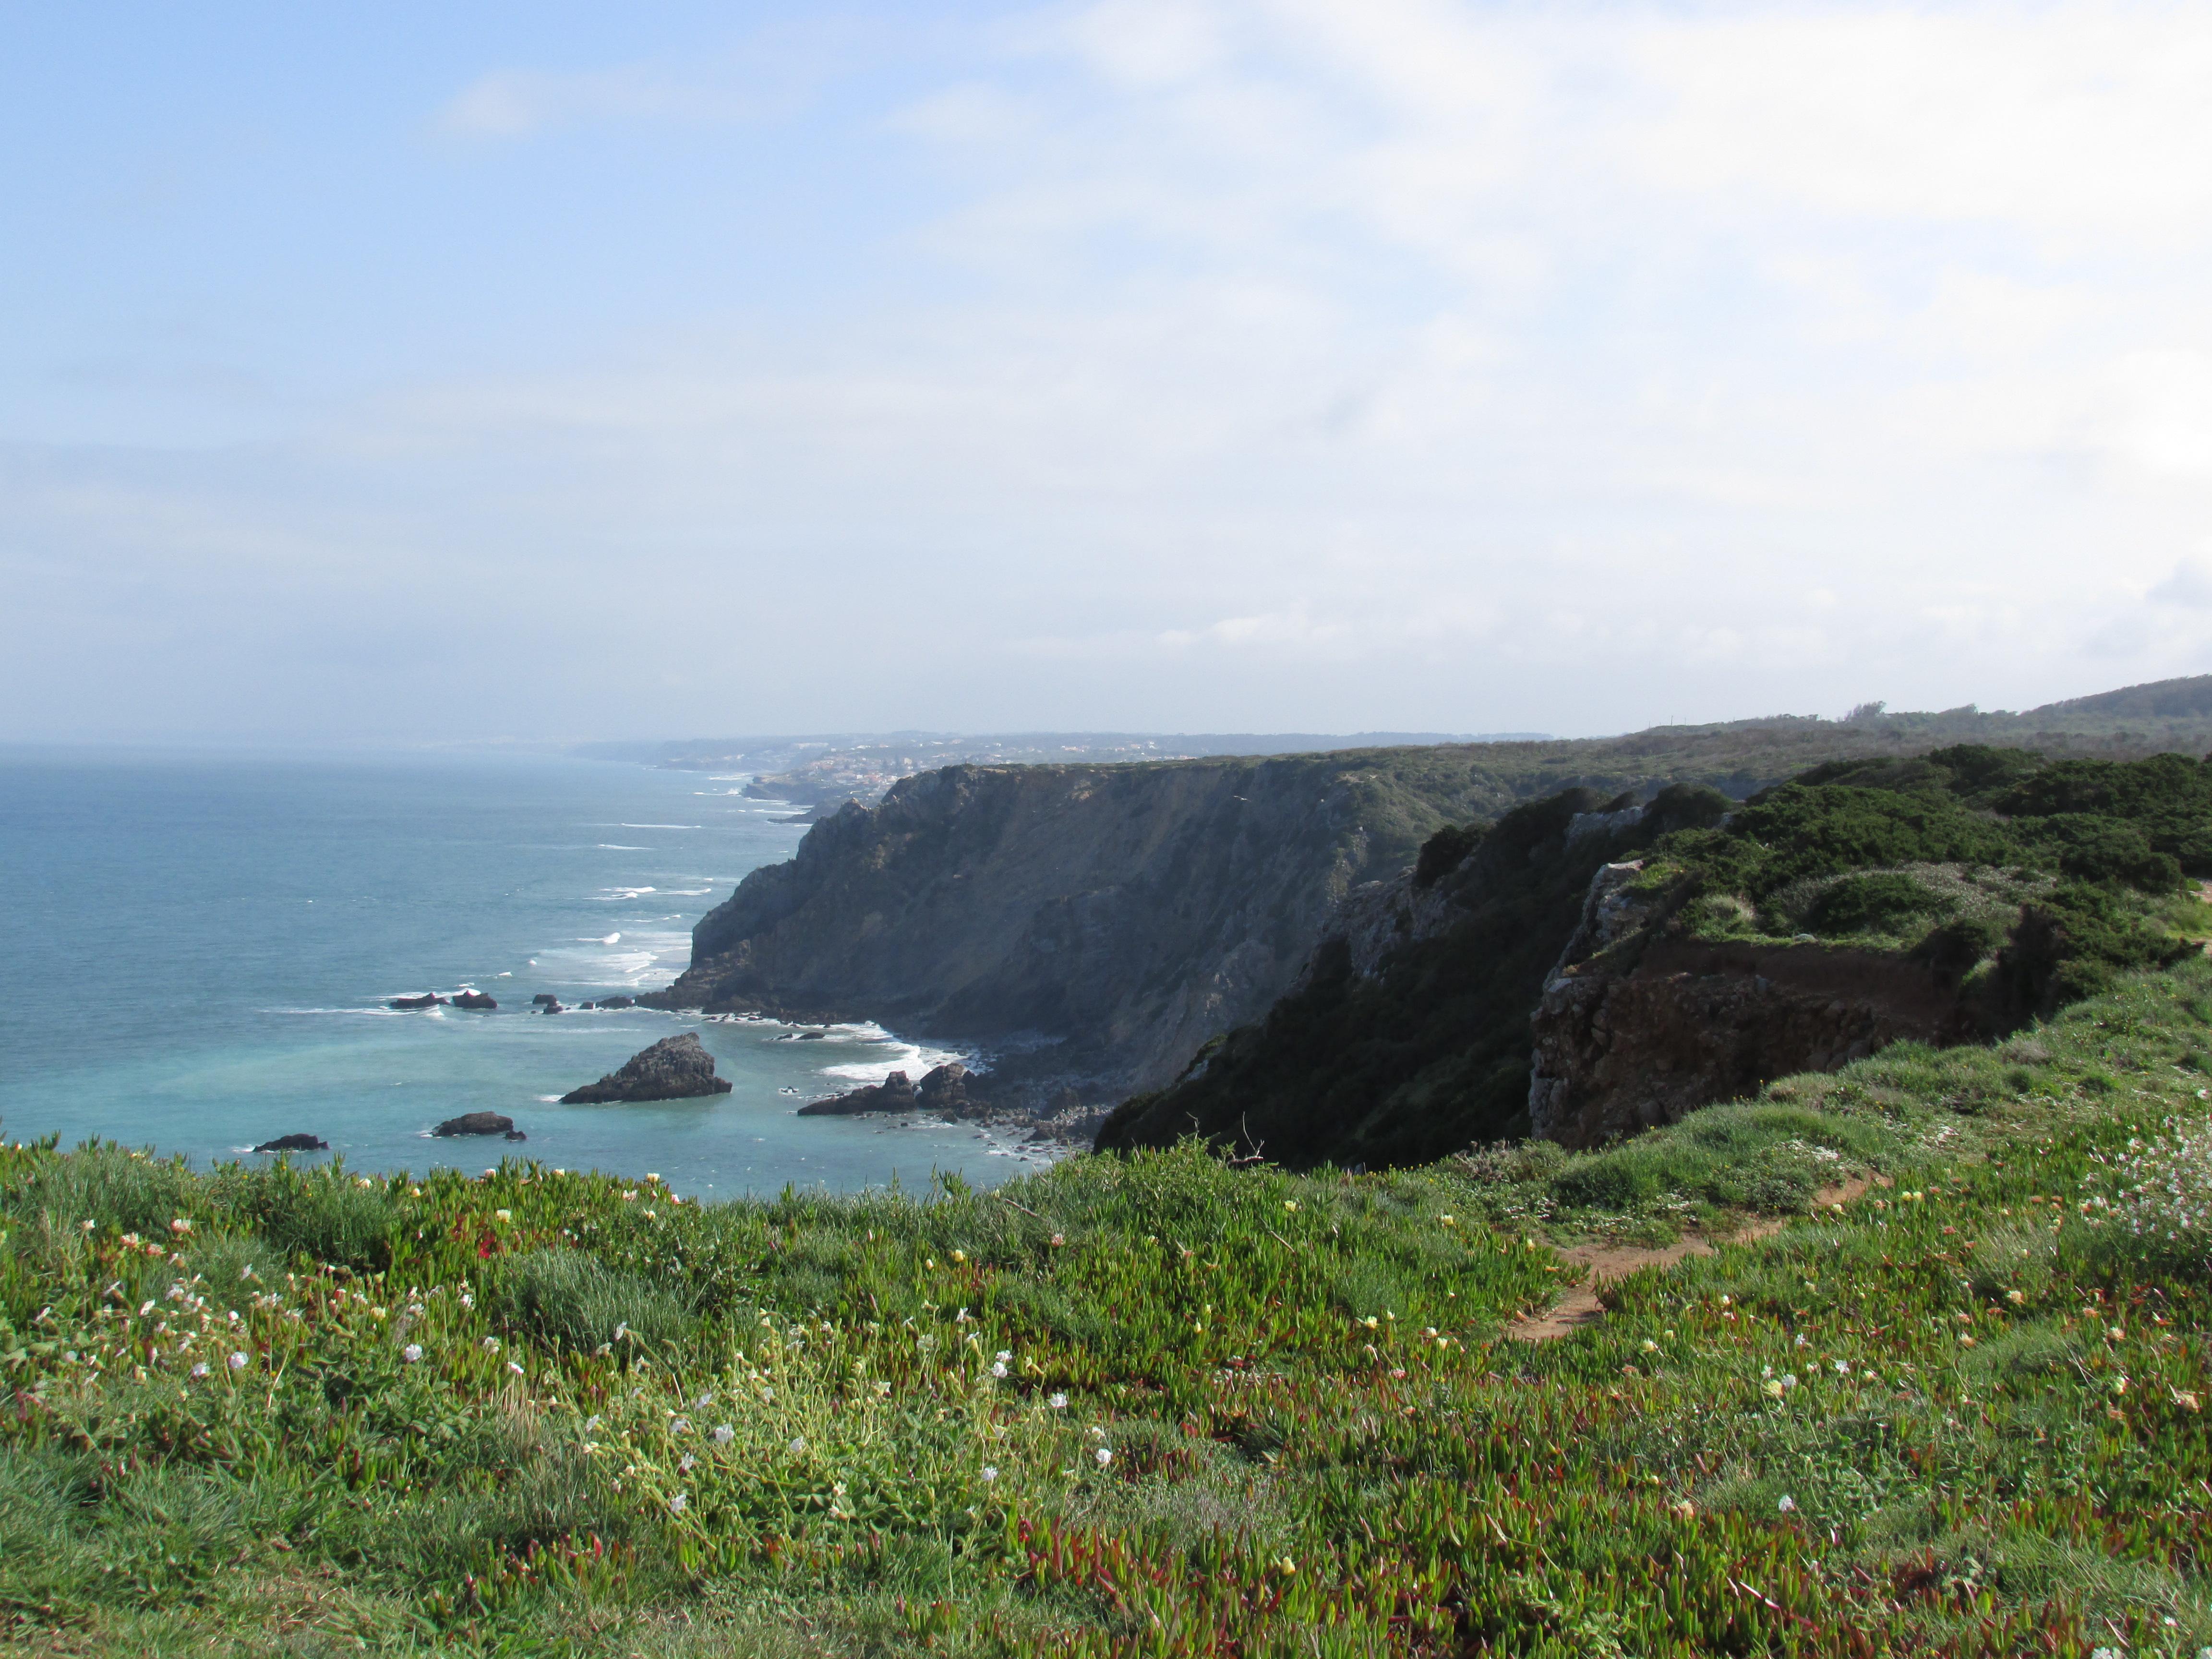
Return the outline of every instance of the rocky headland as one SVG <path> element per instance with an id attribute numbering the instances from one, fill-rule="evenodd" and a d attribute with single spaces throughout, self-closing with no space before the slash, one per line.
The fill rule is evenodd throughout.
<path id="1" fill-rule="evenodd" d="M 1895 761 L 1950 744 L 2034 749 L 2058 764 L 2123 762 L 2212 738 L 2212 676 L 2008 714 L 1900 714 L 1868 704 L 1844 722 L 1790 716 L 1597 740 L 1503 742 L 1113 765 L 953 765 L 897 781 L 873 808 L 848 803 L 812 827 L 791 861 L 755 871 L 695 927 L 690 967 L 646 1005 L 797 1020 L 866 1019 L 968 1049 L 989 1061 L 992 1109 L 1076 1121 L 1120 1103 L 1102 1145 L 1155 1144 L 1194 1129 L 1267 1155 L 1392 1164 L 1435 1156 L 1477 1137 L 1528 1133 L 1537 1121 L 1570 1135 L 1677 1110 L 1705 1085 L 1629 1109 L 1531 1087 L 1534 1011 L 1578 923 L 1594 872 L 1681 827 L 1654 806 L 1672 790 L 1698 789 L 1706 820 L 1814 766 Z M 1660 1016 L 1790 1030 L 1695 1060 L 1695 1075 L 1717 1080 L 1957 1027 L 1920 993 L 1863 998 L 1855 1012 L 1815 1013 L 1852 999 L 1833 928 L 1814 967 L 1794 935 L 1722 939 L 1707 929 L 1688 939 L 1670 984 L 1743 980 L 1729 1006 L 1656 996 L 1644 981 L 1597 992 L 1612 967 L 1574 969 L 1559 1006 L 1596 998 L 1588 1024 L 1609 1030 L 1642 999 Z M 1567 1059 L 1588 1048 L 1561 1029 L 1547 1051 Z M 1693 1058 L 1652 1048 L 1648 1058 L 1683 1067 Z"/>
<path id="2" fill-rule="evenodd" d="M 562 1103 L 639 1103 L 702 1097 L 730 1092 L 733 1085 L 715 1075 L 714 1058 L 702 1047 L 696 1033 L 687 1031 L 659 1041 L 635 1055 L 618 1070 L 562 1097 Z"/>

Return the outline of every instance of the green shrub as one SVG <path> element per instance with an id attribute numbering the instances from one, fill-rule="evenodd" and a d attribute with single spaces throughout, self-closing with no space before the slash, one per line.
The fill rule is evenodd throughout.
<path id="1" fill-rule="evenodd" d="M 1847 877 L 1826 887 L 1809 908 L 1806 919 L 1814 930 L 1824 934 L 1902 933 L 1916 921 L 1951 910 L 1954 902 L 1907 874 L 1887 872 Z"/>

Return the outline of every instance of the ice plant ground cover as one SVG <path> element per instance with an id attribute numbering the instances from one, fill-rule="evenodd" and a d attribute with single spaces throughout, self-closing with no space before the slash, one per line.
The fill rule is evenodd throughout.
<path id="1" fill-rule="evenodd" d="M 699 1206 L 657 1184 L 511 1162 L 483 1176 L 363 1181 L 345 1171 L 182 1168 L 116 1147 L 0 1152 L 0 1648 L 30 1652 L 1308 1655 L 2198 1653 L 2212 1642 L 2206 1121 L 2212 1109 L 2212 966 L 2136 975 L 1992 1050 L 1893 1049 L 1834 1076 L 1796 1078 L 1609 1152 L 1498 1148 L 1418 1170 L 1362 1176 L 1230 1167 L 1197 1150 L 1074 1162 L 1003 1189 Z M 1778 1233 L 1626 1280 L 1602 1322 L 1551 1344 L 1505 1334 L 1574 1279 L 1554 1243 L 1728 1233 L 1758 1214 L 1787 1218 Z M 1838 1207 L 1815 1194 L 1853 1173 L 1881 1179 Z"/>

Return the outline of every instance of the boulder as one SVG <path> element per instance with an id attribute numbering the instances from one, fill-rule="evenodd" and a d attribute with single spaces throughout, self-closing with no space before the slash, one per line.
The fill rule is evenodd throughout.
<path id="1" fill-rule="evenodd" d="M 558 1006 L 558 998 L 550 994 L 536 994 L 532 999 L 532 1006 L 543 1007 L 548 1006 Z"/>
<path id="2" fill-rule="evenodd" d="M 298 1152 L 317 1152 L 328 1150 L 328 1143 L 314 1135 L 301 1133 L 282 1135 L 253 1147 L 254 1152 L 264 1154 Z"/>
<path id="3" fill-rule="evenodd" d="M 916 1103 L 922 1109 L 957 1114 L 972 1105 L 967 1091 L 968 1069 L 957 1061 L 938 1066 L 924 1076 L 915 1091 Z"/>
<path id="4" fill-rule="evenodd" d="M 703 1049 L 696 1033 L 688 1031 L 656 1042 L 634 1056 L 622 1068 L 562 1097 L 562 1103 L 599 1103 L 613 1102 L 642 1102 L 696 1097 L 731 1092 L 732 1085 L 714 1076 L 714 1059 Z"/>
<path id="5" fill-rule="evenodd" d="M 547 1015 L 555 1015 L 565 1011 L 563 1006 L 556 998 L 548 998 L 544 1002 L 539 1010 L 541 1013 Z"/>
<path id="6" fill-rule="evenodd" d="M 441 1138 L 507 1134 L 514 1130 L 513 1120 L 507 1116 L 488 1111 L 476 1111 L 444 1121 L 433 1128 L 433 1135 Z"/>
<path id="7" fill-rule="evenodd" d="M 473 991 L 464 991 L 452 998 L 451 1006 L 458 1009 L 477 1011 L 490 1011 L 498 1008 L 497 1001 L 489 994 Z"/>
<path id="8" fill-rule="evenodd" d="M 813 1040 L 824 1040 L 827 1036 L 827 1032 L 816 1030 L 804 1032 L 799 1035 L 799 1040 L 804 1041 Z"/>
<path id="9" fill-rule="evenodd" d="M 393 1010 L 411 1011 L 425 1010 L 443 1005 L 446 1000 L 434 994 L 426 994 L 418 997 L 405 997 L 392 999 L 387 1005 Z"/>
<path id="10" fill-rule="evenodd" d="M 527 1134 L 520 1130 L 510 1129 L 505 1133 L 504 1139 L 510 1142 L 527 1141 Z"/>
<path id="11" fill-rule="evenodd" d="M 837 1115 L 909 1110 L 917 1106 L 917 1091 L 904 1072 L 896 1070 L 880 1085 L 854 1090 L 842 1095 L 818 1099 L 799 1109 L 799 1115 Z"/>
<path id="12" fill-rule="evenodd" d="M 614 1010 L 632 1008 L 636 1006 L 634 999 L 625 994 L 598 999 L 597 1007 L 601 1010 Z"/>

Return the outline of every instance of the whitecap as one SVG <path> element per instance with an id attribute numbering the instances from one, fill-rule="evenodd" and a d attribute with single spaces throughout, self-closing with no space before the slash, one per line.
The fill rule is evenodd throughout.
<path id="1" fill-rule="evenodd" d="M 562 1098 L 560 1095 L 544 1094 L 535 1097 L 540 1103 L 558 1103 Z"/>
<path id="2" fill-rule="evenodd" d="M 607 843 L 596 844 L 597 850 L 635 850 L 639 851 L 657 850 L 650 848 Z"/>

